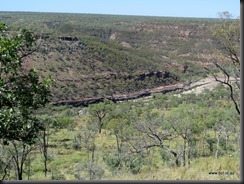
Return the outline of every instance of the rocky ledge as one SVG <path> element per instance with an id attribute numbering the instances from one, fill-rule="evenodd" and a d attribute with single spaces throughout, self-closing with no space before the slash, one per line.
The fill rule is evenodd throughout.
<path id="1" fill-rule="evenodd" d="M 125 101 L 128 100 L 132 100 L 140 98 L 145 97 L 158 93 L 165 93 L 178 90 L 182 90 L 184 88 L 184 84 L 180 83 L 177 84 L 164 86 L 162 86 L 150 89 L 141 90 L 141 91 L 131 93 L 114 95 L 110 96 L 98 97 L 86 98 L 74 100 L 60 101 L 53 102 L 50 104 L 57 105 L 68 105 L 76 107 L 81 106 L 87 106 L 91 104 L 98 103 L 103 101 L 106 99 L 110 100 L 116 103 L 117 102 Z"/>

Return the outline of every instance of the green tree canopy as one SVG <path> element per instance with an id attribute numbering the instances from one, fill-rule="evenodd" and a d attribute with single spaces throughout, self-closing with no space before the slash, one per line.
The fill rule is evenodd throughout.
<path id="1" fill-rule="evenodd" d="M 50 99 L 51 94 L 49 86 L 52 79 L 41 80 L 34 69 L 28 69 L 24 68 L 25 58 L 36 50 L 35 45 L 35 40 L 30 31 L 22 30 L 16 33 L 9 31 L 4 23 L 0 23 L 0 139 L 3 139 L 5 143 L 12 140 L 16 140 L 32 144 L 42 126 L 34 116 L 33 112 L 37 109 L 44 106 Z"/>

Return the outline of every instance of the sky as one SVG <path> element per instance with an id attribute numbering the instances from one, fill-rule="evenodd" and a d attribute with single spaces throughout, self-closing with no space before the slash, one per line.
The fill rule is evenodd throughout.
<path id="1" fill-rule="evenodd" d="M 173 17 L 188 17 L 211 18 L 217 18 L 219 12 L 227 11 L 232 14 L 234 18 L 239 17 L 240 15 L 240 0 L 0 0 L 0 11 L 15 11 L 48 12 L 78 13 L 101 14 L 128 15 L 160 16 Z"/>

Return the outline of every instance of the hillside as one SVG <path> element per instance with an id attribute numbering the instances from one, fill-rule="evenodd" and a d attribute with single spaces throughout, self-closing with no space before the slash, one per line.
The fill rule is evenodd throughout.
<path id="1" fill-rule="evenodd" d="M 218 39 L 212 40 L 208 30 L 213 24 L 218 23 L 218 19 L 207 19 L 98 15 L 75 14 L 0 12 L 0 21 L 6 22 L 8 27 L 7 31 L 4 24 L 0 24 L 0 55 L 2 72 L 0 89 L 0 179 L 5 180 L 158 180 L 240 180 L 241 131 L 240 122 L 240 101 L 239 22 L 230 22 L 216 32 L 217 36 L 223 37 L 222 32 L 226 30 L 228 43 L 234 43 L 222 50 L 218 47 L 227 46 L 222 43 L 216 48 Z M 22 28 L 31 29 L 36 41 L 34 48 L 29 48 L 29 34 L 19 34 Z M 231 63 L 224 51 L 237 45 Z M 52 98 L 49 102 L 49 80 L 41 81 L 50 75 L 54 81 L 51 86 Z M 25 57 L 23 63 L 18 55 L 24 55 L 26 50 L 35 52 Z M 215 58 L 222 65 L 212 64 Z M 38 75 L 28 70 L 34 68 Z M 210 48 L 211 43 L 216 50 Z"/>
<path id="2" fill-rule="evenodd" d="M 208 63 L 210 57 L 211 51 L 208 46 L 209 38 L 207 30 L 209 25 L 216 22 L 218 19 L 204 19 L 182 18 L 125 16 L 77 14 L 33 13 L 0 12 L 0 21 L 6 22 L 11 31 L 18 30 L 22 28 L 32 29 L 37 41 L 38 51 L 26 59 L 25 68 L 35 67 L 43 76 L 51 76 L 55 81 L 52 88 L 54 102 L 63 101 L 72 101 L 85 98 L 98 98 L 115 95 L 121 95 L 133 93 L 147 89 L 187 82 L 206 75 L 202 67 L 203 63 Z"/>

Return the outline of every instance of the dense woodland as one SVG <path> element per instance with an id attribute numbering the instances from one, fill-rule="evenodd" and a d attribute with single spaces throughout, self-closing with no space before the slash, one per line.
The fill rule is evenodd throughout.
<path id="1" fill-rule="evenodd" d="M 221 13 L 219 19 L 124 16 L 73 14 L 0 12 L 0 74 L 0 179 L 5 180 L 240 180 L 240 24 L 239 19 L 233 19 L 228 12 Z M 190 86 L 191 84 L 210 76 L 219 83 L 215 88 L 203 90 L 199 93 L 185 93 L 203 85 Z M 85 100 L 89 101 L 83 106 L 81 102 Z M 114 100 L 119 96 L 122 100 Z"/>

